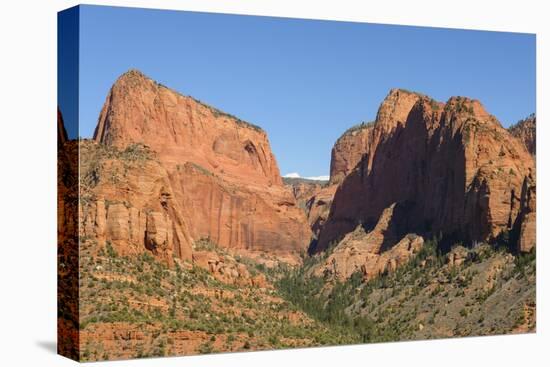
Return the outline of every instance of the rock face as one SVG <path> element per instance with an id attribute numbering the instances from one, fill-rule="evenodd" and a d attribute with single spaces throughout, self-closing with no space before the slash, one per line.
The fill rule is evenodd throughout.
<path id="1" fill-rule="evenodd" d="M 100 115 L 94 138 L 96 144 L 120 151 L 126 151 L 138 145 L 145 145 L 155 154 L 155 161 L 149 161 L 128 180 L 132 198 L 127 197 L 129 192 L 105 186 L 100 190 L 104 200 L 127 200 L 125 208 L 119 205 L 107 208 L 105 235 L 112 241 L 133 241 L 133 236 L 141 237 L 144 246 L 166 259 L 173 255 L 191 257 L 191 243 L 201 238 L 208 238 L 222 247 L 278 254 L 298 253 L 307 247 L 311 234 L 305 214 L 297 206 L 291 191 L 284 186 L 266 134 L 260 128 L 197 101 L 190 97 L 183 96 L 151 80 L 138 71 L 132 70 L 121 76 L 111 88 Z M 95 204 L 99 213 L 102 205 Z"/>
<path id="2" fill-rule="evenodd" d="M 95 238 L 101 246 L 109 242 L 120 255 L 135 255 L 148 251 L 167 264 L 172 265 L 174 256 L 191 261 L 192 241 L 185 218 L 181 215 L 182 205 L 174 200 L 169 174 L 154 157 L 154 153 L 144 146 L 138 145 L 132 146 L 122 151 L 90 141 L 81 141 L 80 146 L 80 186 L 81 202 L 80 209 L 81 227 L 81 236 Z"/>
<path id="3" fill-rule="evenodd" d="M 232 256 L 214 251 L 198 250 L 193 252 L 193 262 L 197 265 L 209 271 L 213 277 L 222 282 L 227 284 L 231 284 L 241 286 L 252 286 L 262 288 L 271 288 L 272 286 L 267 281 L 263 273 L 251 274 L 245 265 L 236 261 Z"/>
<path id="4" fill-rule="evenodd" d="M 468 250 L 462 246 L 458 246 L 454 248 L 446 255 L 446 265 L 447 263 L 450 267 L 461 266 L 467 260 L 468 256 Z"/>
<path id="5" fill-rule="evenodd" d="M 136 70 L 131 70 L 120 77 L 111 88 L 99 117 L 99 121 L 94 134 L 94 140 L 103 144 L 124 148 L 135 143 L 145 144 L 157 153 L 160 161 L 171 171 L 186 162 L 192 162 L 215 174 L 223 175 L 226 181 L 241 184 L 248 181 L 250 185 L 262 186 L 281 186 L 282 181 L 275 159 L 271 151 L 266 133 L 258 127 L 243 121 L 189 97 L 184 96 L 155 82 Z"/>
<path id="6" fill-rule="evenodd" d="M 306 209 L 306 204 L 310 198 L 314 196 L 326 186 L 326 182 L 318 181 L 296 178 L 283 178 L 285 185 L 291 188 L 293 194 L 296 199 L 297 203 L 302 209 Z"/>
<path id="7" fill-rule="evenodd" d="M 525 178 L 522 188 L 520 203 L 520 212 L 514 224 L 513 239 L 517 240 L 517 250 L 521 252 L 528 252 L 535 248 L 536 244 L 536 177 L 531 176 Z"/>
<path id="8" fill-rule="evenodd" d="M 422 247 L 424 242 L 423 238 L 415 234 L 403 234 L 407 227 L 407 209 L 398 204 L 393 204 L 384 210 L 378 222 L 372 231 L 366 233 L 361 224 L 353 231 L 347 234 L 336 247 L 331 255 L 319 266 L 314 269 L 313 273 L 318 276 L 339 280 L 344 280 L 357 272 L 361 272 L 364 279 L 371 279 L 386 271 L 395 271 L 399 265 L 403 264 Z"/>
<path id="9" fill-rule="evenodd" d="M 315 238 L 317 239 L 321 230 L 323 227 L 329 214 L 332 203 L 337 187 L 337 185 L 330 185 L 322 188 L 313 194 L 306 202 L 306 210 L 309 223 Z"/>
<path id="10" fill-rule="evenodd" d="M 525 119 L 520 121 L 512 126 L 508 129 L 512 135 L 520 140 L 525 146 L 530 153 L 534 156 L 536 155 L 536 116 L 533 114 Z"/>
<path id="11" fill-rule="evenodd" d="M 409 208 L 407 232 L 432 235 L 441 233 L 446 238 L 455 238 L 466 243 L 476 241 L 489 241 L 510 230 L 530 226 L 523 221 L 527 196 L 522 202 L 522 192 L 534 192 L 535 165 L 532 157 L 518 140 L 510 135 L 493 116 L 489 115 L 478 101 L 454 96 L 444 105 L 425 96 L 401 90 L 392 90 L 380 107 L 374 126 L 370 130 L 370 141 L 360 161 L 341 183 L 335 195 L 330 214 L 322 229 L 315 251 L 322 251 L 362 224 L 367 231 L 374 228 L 384 210 L 394 203 L 402 204 Z"/>
<path id="12" fill-rule="evenodd" d="M 366 164 L 370 167 L 376 150 L 382 139 L 393 132 L 395 129 L 403 127 L 407 119 L 408 114 L 413 106 L 423 95 L 416 93 L 412 93 L 402 89 L 392 89 L 378 110 L 377 117 L 374 122 L 364 123 L 353 127 L 347 130 L 337 141 L 332 149 L 330 179 L 330 184 L 338 184 L 360 163 L 364 156 L 368 155 Z"/>
<path id="13" fill-rule="evenodd" d="M 365 152 L 369 151 L 372 141 L 374 123 L 362 123 L 349 129 L 336 141 L 332 149 L 331 156 L 330 179 L 330 184 L 339 184 L 355 167 L 361 160 Z"/>
<path id="14" fill-rule="evenodd" d="M 337 186 L 329 184 L 325 182 L 321 183 L 317 181 L 297 179 L 289 180 L 287 177 L 285 180 L 286 184 L 292 188 L 292 191 L 299 207 L 305 211 L 310 226 L 313 233 L 314 239 L 316 239 L 329 213 L 332 202 Z"/>

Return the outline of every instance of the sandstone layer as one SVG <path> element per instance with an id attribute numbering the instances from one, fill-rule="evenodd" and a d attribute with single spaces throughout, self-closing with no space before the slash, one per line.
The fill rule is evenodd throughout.
<path id="1" fill-rule="evenodd" d="M 528 117 L 520 121 L 512 126 L 508 129 L 512 135 L 520 140 L 525 146 L 530 153 L 534 156 L 536 155 L 536 116 L 533 114 Z"/>
<path id="2" fill-rule="evenodd" d="M 338 184 L 350 173 L 361 160 L 365 152 L 369 151 L 372 144 L 373 132 L 374 123 L 362 123 L 349 129 L 337 140 L 332 149 L 331 154 L 330 179 L 330 184 Z"/>
<path id="3" fill-rule="evenodd" d="M 521 252 L 528 252 L 535 248 L 536 244 L 536 176 L 525 177 L 521 190 L 520 205 L 520 212 L 515 221 L 512 234 L 512 241 L 515 241 L 517 245 L 517 249 Z"/>
<path id="4" fill-rule="evenodd" d="M 409 221 L 407 231 L 424 235 L 442 234 L 445 238 L 468 243 L 493 240 L 503 233 L 524 227 L 523 236 L 530 245 L 523 245 L 522 249 L 534 246 L 534 242 L 528 239 L 529 225 L 523 218 L 535 215 L 534 207 L 525 203 L 534 200 L 535 165 L 533 158 L 522 144 L 500 125 L 496 118 L 487 113 L 479 101 L 461 97 L 452 97 L 445 105 L 423 95 L 395 89 L 391 91 L 380 107 L 374 125 L 369 129 L 370 139 L 360 161 L 344 179 L 336 192 L 329 217 L 322 229 L 315 251 L 322 251 L 362 224 L 367 231 L 373 229 L 384 209 L 395 203 L 400 203 L 409 208 Z M 531 193 L 522 201 L 522 192 Z"/>
<path id="5" fill-rule="evenodd" d="M 109 243 L 120 255 L 136 255 L 149 251 L 160 260 L 171 265 L 175 256 L 184 260 L 191 260 L 193 240 L 190 236 L 185 218 L 181 215 L 182 205 L 174 199 L 169 174 L 155 158 L 153 152 L 143 145 L 133 145 L 124 150 L 120 150 L 90 141 L 83 141 L 80 145 L 81 165 L 80 196 L 81 194 L 80 217 L 81 222 L 80 231 L 83 238 L 94 238 L 101 247 Z"/>
<path id="6" fill-rule="evenodd" d="M 413 233 L 405 234 L 407 227 L 407 209 L 397 204 L 393 204 L 384 210 L 373 230 L 367 233 L 362 226 L 358 225 L 356 229 L 345 236 L 334 249 L 327 259 L 314 269 L 313 274 L 317 276 L 322 276 L 326 279 L 344 280 L 350 277 L 356 272 L 360 272 L 366 281 L 386 272 L 396 271 L 397 267 L 407 262 L 411 256 L 418 252 L 424 243 L 424 238 Z"/>
<path id="7" fill-rule="evenodd" d="M 328 216 L 337 185 L 324 182 L 320 183 L 318 181 L 297 179 L 289 180 L 287 177 L 285 180 L 286 184 L 292 188 L 292 191 L 299 207 L 303 209 L 306 214 L 309 224 L 313 234 L 313 240 L 315 241 Z"/>
<path id="8" fill-rule="evenodd" d="M 337 185 L 330 185 L 320 189 L 306 201 L 306 211 L 309 223 L 315 239 L 317 239 L 321 230 L 323 227 L 328 217 L 332 203 L 337 187 Z"/>
<path id="9" fill-rule="evenodd" d="M 114 164 L 126 174 L 125 185 L 120 185 L 116 182 L 104 182 L 92 190 L 96 201 L 92 202 L 84 224 L 85 230 L 103 240 L 115 243 L 121 251 L 131 253 L 144 246 L 169 263 L 172 256 L 190 258 L 194 241 L 207 238 L 225 248 L 284 255 L 297 254 L 307 248 L 311 235 L 306 216 L 297 206 L 291 191 L 284 186 L 266 134 L 262 129 L 161 85 L 132 69 L 120 77 L 111 88 L 101 112 L 94 136 L 95 143 L 109 150 L 127 152 L 137 147 L 144 147 L 150 150 L 155 159 L 146 159 L 141 166 L 129 169 L 122 161 Z"/>

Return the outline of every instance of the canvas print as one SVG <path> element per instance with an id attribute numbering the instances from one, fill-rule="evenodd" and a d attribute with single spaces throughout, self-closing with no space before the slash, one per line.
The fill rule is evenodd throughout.
<path id="1" fill-rule="evenodd" d="M 91 361 L 296 348 L 536 332 L 536 172 L 535 35 L 513 33 L 98 6 L 78 6 L 58 13 L 58 349 L 60 354 L 81 361 Z"/>

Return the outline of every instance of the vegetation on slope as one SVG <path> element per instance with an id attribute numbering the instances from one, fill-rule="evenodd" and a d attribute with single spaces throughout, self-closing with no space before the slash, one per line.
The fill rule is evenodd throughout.
<path id="1" fill-rule="evenodd" d="M 124 358 L 205 353 L 224 351 L 238 351 L 354 343 L 358 341 L 353 333 L 332 329 L 306 315 L 295 306 L 281 298 L 276 290 L 269 287 L 239 286 L 220 282 L 204 269 L 189 263 L 182 263 L 173 269 L 168 268 L 146 253 L 138 257 L 123 257 L 118 255 L 109 242 L 97 252 L 98 245 L 94 240 L 87 239 L 81 244 L 80 263 L 80 307 L 81 355 L 83 360 L 119 359 Z M 250 260 L 246 265 L 255 267 Z M 265 267 L 257 266 L 256 271 Z"/>
<path id="2" fill-rule="evenodd" d="M 485 245 L 465 251 L 464 262 L 458 265 L 449 264 L 446 257 L 438 251 L 437 241 L 428 241 L 421 251 L 407 264 L 390 274 L 386 273 L 367 282 L 363 282 L 362 275 L 358 272 L 345 282 L 327 283 L 321 278 L 308 275 L 308 269 L 321 259 L 312 259 L 301 268 L 286 272 L 280 277 L 276 284 L 284 298 L 331 328 L 353 330 L 363 342 L 377 342 L 459 336 L 489 335 L 531 331 L 535 330 L 535 253 L 514 256 L 504 250 Z"/>

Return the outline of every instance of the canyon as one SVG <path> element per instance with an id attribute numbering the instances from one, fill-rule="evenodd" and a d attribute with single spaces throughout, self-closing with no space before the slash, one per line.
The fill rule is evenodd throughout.
<path id="1" fill-rule="evenodd" d="M 75 295 L 76 303 L 68 296 L 59 299 L 63 312 L 58 321 L 65 341 L 60 346 L 86 360 L 184 354 L 397 340 L 402 336 L 391 334 L 406 314 L 388 315 L 379 306 L 386 303 L 392 310 L 405 302 L 408 312 L 433 299 L 438 311 L 452 297 L 451 315 L 432 326 L 437 314 L 425 309 L 421 329 L 409 319 L 402 338 L 482 335 L 535 330 L 534 303 L 536 228 L 536 117 L 532 115 L 506 130 L 476 99 L 453 97 L 443 104 L 423 94 L 393 88 L 381 103 L 374 121 L 350 127 L 332 146 L 329 181 L 282 178 L 266 132 L 262 128 L 164 86 L 136 70 L 129 70 L 115 81 L 100 112 L 93 139 L 68 140 L 60 110 L 58 113 L 58 215 L 60 294 Z M 521 322 L 510 323 L 499 309 L 508 307 Z M 496 314 L 486 326 L 477 321 L 488 311 Z M 467 329 L 461 327 L 462 313 L 470 312 Z M 386 281 L 395 285 L 395 293 L 386 292 Z M 463 312 L 475 300 L 481 307 Z M 483 285 L 485 277 L 495 280 Z M 268 325 L 277 325 L 278 334 Z M 468 303 L 460 294 L 464 289 Z"/>
<path id="2" fill-rule="evenodd" d="M 377 255 L 392 248 L 408 235 L 427 237 L 439 235 L 446 239 L 468 243 L 494 241 L 505 232 L 518 250 L 527 252 L 534 246 L 535 196 L 535 164 L 526 139 L 534 133 L 519 133 L 519 128 L 532 123 L 528 120 L 509 132 L 475 100 L 455 96 L 444 104 L 421 94 L 398 89 L 391 90 L 379 108 L 375 121 L 350 128 L 336 142 L 332 151 L 329 183 L 300 182 L 284 185 L 266 134 L 262 129 L 158 84 L 138 71 L 130 70 L 119 78 L 111 88 L 99 117 L 93 140 L 82 145 L 84 176 L 90 198 L 82 206 L 82 235 L 96 238 L 101 242 L 110 241 L 120 253 L 136 254 L 147 249 L 170 266 L 174 259 L 193 260 L 193 242 L 207 238 L 222 247 L 251 256 L 276 255 L 294 264 L 302 252 L 317 253 L 337 244 L 346 234 L 373 231 L 384 220 L 393 230 L 383 229 L 381 242 L 376 246 L 367 238 L 363 241 L 368 253 Z"/>

